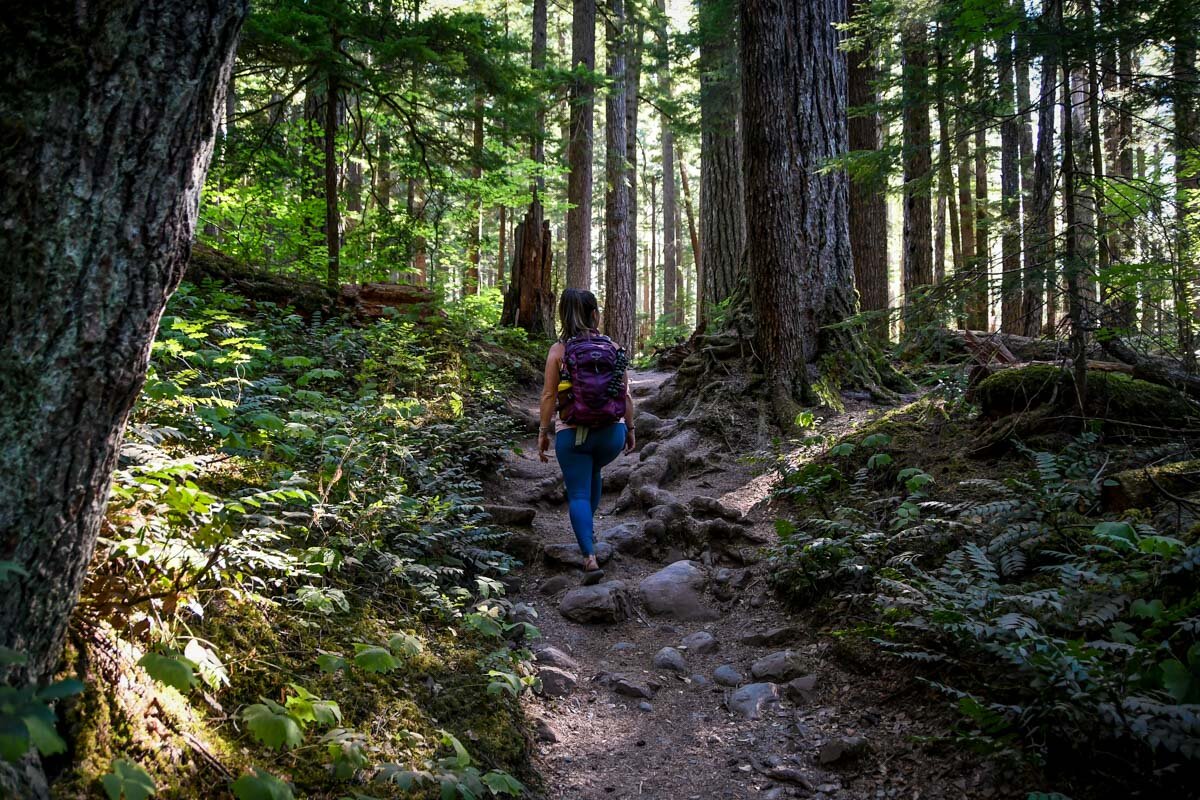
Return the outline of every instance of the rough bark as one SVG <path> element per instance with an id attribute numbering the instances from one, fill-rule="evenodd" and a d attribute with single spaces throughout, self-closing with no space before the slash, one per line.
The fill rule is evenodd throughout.
<path id="1" fill-rule="evenodd" d="M 702 0 L 699 7 L 700 53 L 701 166 L 699 252 L 700 290 L 698 303 L 700 326 L 706 321 L 708 312 L 731 296 L 737 283 L 746 228 L 741 146 L 739 127 L 741 101 L 736 29 L 735 0 Z"/>
<path id="2" fill-rule="evenodd" d="M 151 346 L 164 305 L 182 277 L 196 223 L 199 194 L 208 165 L 246 2 L 196 4 L 175 0 L 116 0 L 95 4 L 55 2 L 12 6 L 0 31 L 0 114 L 6 121 L 0 175 L 0 249 L 6 256 L 0 286 L 0 485 L 0 560 L 21 564 L 30 575 L 9 577 L 0 606 L 0 645 L 26 653 L 27 664 L 0 669 L 9 681 L 44 681 L 54 673 L 68 619 L 94 549 L 127 416 L 143 384 Z"/>
<path id="3" fill-rule="evenodd" d="M 1198 32 L 1194 23 L 1195 11 L 1186 11 L 1185 0 L 1176 0 L 1173 10 L 1180 24 L 1175 36 L 1172 74 L 1174 90 L 1172 100 L 1174 129 L 1175 197 L 1177 220 L 1176 256 L 1173 269 L 1172 284 L 1177 337 L 1188 369 L 1194 367 L 1195 341 L 1193 319 L 1193 294 L 1191 280 L 1193 275 L 1196 246 L 1195 238 L 1191 231 L 1196 203 L 1196 195 L 1200 188 L 1200 175 L 1195 156 L 1197 131 L 1200 127 L 1200 107 L 1197 103 L 1197 95 L 1200 90 L 1200 73 L 1196 66 Z"/>
<path id="4" fill-rule="evenodd" d="M 839 51 L 836 24 L 842 20 L 843 4 L 837 0 L 743 0 L 740 9 L 743 102 L 746 119 L 756 122 L 743 128 L 749 292 L 756 323 L 757 349 L 778 420 L 789 425 L 792 399 L 810 394 L 807 364 L 836 348 L 849 373 L 855 363 L 869 362 L 860 339 L 843 331 L 822 333 L 822 326 L 842 320 L 856 312 L 848 226 L 848 181 L 844 172 L 819 170 L 831 157 L 847 151 L 845 54 Z"/>
<path id="5" fill-rule="evenodd" d="M 531 27 L 531 49 L 530 68 L 535 76 L 539 76 L 546 68 L 547 38 L 547 0 L 533 0 Z M 530 149 L 532 160 L 539 165 L 545 165 L 545 126 L 546 108 L 540 98 L 535 98 L 534 127 Z M 533 184 L 534 200 L 538 200 L 545 187 L 545 176 L 539 172 Z"/>
<path id="6" fill-rule="evenodd" d="M 1061 66 L 1064 91 L 1068 101 L 1063 104 L 1063 152 L 1062 161 L 1065 226 L 1063 270 L 1066 287 L 1066 305 L 1070 328 L 1069 337 L 1074 365 L 1073 373 L 1077 398 L 1077 407 L 1081 414 L 1086 407 L 1087 389 L 1085 311 L 1083 274 L 1086 270 L 1086 262 L 1081 243 L 1084 234 L 1081 213 L 1084 207 L 1078 199 L 1076 149 L 1077 137 L 1073 128 L 1077 115 L 1073 106 L 1072 76 L 1077 75 L 1078 69 L 1064 57 Z M 1063 30 L 1063 3 L 1059 0 L 1056 10 L 1059 31 Z"/>
<path id="7" fill-rule="evenodd" d="M 664 316 L 668 316 L 673 324 L 681 323 L 682 309 L 677 297 L 678 274 L 677 256 L 678 244 L 676 225 L 677 201 L 675 179 L 673 122 L 665 111 L 660 116 L 662 175 L 663 245 L 663 287 L 662 304 Z M 665 0 L 657 0 L 661 20 L 658 34 L 661 50 L 658 65 L 658 75 L 660 95 L 662 99 L 669 102 L 672 96 L 671 66 L 669 56 L 669 44 Z"/>
<path id="8" fill-rule="evenodd" d="M 678 148 L 676 155 L 676 160 L 679 171 L 680 182 L 683 198 L 682 208 L 686 216 L 692 253 L 692 258 L 697 286 L 702 280 L 702 276 L 700 272 L 702 263 L 702 253 L 696 225 L 688 176 L 682 148 Z M 697 313 L 697 326 L 701 317 L 701 309 L 703 305 L 699 292 L 695 292 L 695 298 Z M 689 292 L 685 291 L 680 297 L 688 296 Z M 685 272 L 684 279 L 690 278 L 689 274 Z M 695 288 L 688 283 L 689 290 Z"/>
<path id="9" fill-rule="evenodd" d="M 573 7 L 571 64 L 575 74 L 570 87 L 570 119 L 568 191 L 566 277 L 567 288 L 589 289 L 591 285 L 591 245 L 592 173 L 594 91 L 590 74 L 595 68 L 595 38 L 596 16 L 595 0 L 574 0 Z"/>
<path id="10" fill-rule="evenodd" d="M 933 284 L 933 254 L 931 238 L 933 227 L 931 198 L 932 172 L 931 139 L 928 100 L 928 43 L 925 22 L 919 18 L 905 22 L 901 31 L 901 45 L 903 53 L 902 89 L 903 93 L 903 122 L 904 202 L 902 279 L 904 298 L 906 334 L 911 334 L 929 319 L 923 314 L 920 318 L 914 314 L 915 304 L 920 301 L 920 289 Z"/>
<path id="11" fill-rule="evenodd" d="M 627 128 L 625 80 L 626 76 L 625 19 L 623 0 L 608 0 L 606 23 L 606 75 L 611 85 L 606 100 L 606 123 L 605 276 L 604 331 L 610 338 L 632 351 L 636 320 L 635 306 L 636 296 L 634 255 L 629 237 L 629 189 L 626 178 Z"/>
<path id="12" fill-rule="evenodd" d="M 961 93 L 957 98 L 958 112 L 956 116 L 956 150 L 960 225 L 962 245 L 962 269 L 959 278 L 966 278 L 975 268 L 975 245 L 976 239 L 974 199 L 972 189 L 971 119 L 968 114 L 964 97 Z M 962 327 L 967 322 L 965 313 L 959 322 Z"/>
<path id="13" fill-rule="evenodd" d="M 1001 309 L 1000 327 L 1004 333 L 1018 333 L 1024 328 L 1021 324 L 1022 276 L 1021 267 L 1020 190 L 1020 125 L 1015 95 L 1013 44 L 1011 35 L 1004 35 L 997 40 L 998 62 L 998 108 L 1001 115 L 1000 131 L 1001 145 L 1001 276 L 999 285 Z"/>
<path id="14" fill-rule="evenodd" d="M 990 268 L 990 256 L 988 246 L 989 220 L 989 210 L 987 180 L 988 176 L 986 126 L 978 118 L 974 122 L 974 182 L 975 192 L 973 207 L 975 213 L 974 226 L 975 237 L 974 256 L 967 271 L 964 302 L 966 327 L 972 329 L 989 329 L 988 276 Z M 985 86 L 985 61 L 981 47 L 976 46 L 974 57 L 975 82 L 977 87 Z"/>
<path id="15" fill-rule="evenodd" d="M 856 286 L 862 311 L 879 313 L 879 317 L 867 326 L 876 340 L 885 341 L 888 335 L 888 323 L 884 313 L 888 309 L 887 210 L 885 179 L 880 175 L 861 175 L 851 180 L 849 190 L 849 232 Z M 851 109 L 848 124 L 848 146 L 850 151 L 878 151 L 881 147 L 879 116 L 874 107 L 876 102 L 875 84 L 878 78 L 877 54 L 872 42 L 848 53 L 848 103 Z M 855 2 L 851 9 L 858 9 L 859 3 Z"/>
<path id="16" fill-rule="evenodd" d="M 1032 186 L 1028 194 L 1030 205 L 1026 230 L 1026 272 L 1023 284 L 1022 317 L 1022 333 L 1027 336 L 1037 336 L 1041 331 L 1044 305 L 1047 289 L 1052 296 L 1055 285 L 1055 217 L 1054 213 L 1055 171 L 1054 141 L 1057 75 L 1057 55 L 1054 47 L 1047 47 L 1042 54 L 1041 75 L 1038 110 L 1038 130 L 1036 150 L 1034 156 Z M 1044 19 L 1053 19 L 1056 0 L 1043 0 L 1042 15 Z M 1053 312 L 1048 324 L 1053 325 Z"/>
<path id="17" fill-rule="evenodd" d="M 1022 293 L 1019 302 L 1019 319 L 1018 332 L 1028 334 L 1030 329 L 1041 322 L 1041 306 L 1033 300 L 1040 295 L 1044 282 L 1041 278 L 1041 269 L 1037 261 L 1037 246 L 1032 233 L 1036 215 L 1034 177 L 1036 160 L 1032 121 L 1033 113 L 1030 90 L 1030 63 L 1035 54 L 1033 37 L 1019 35 L 1017 51 L 1014 59 L 1017 108 L 1020 125 L 1020 155 L 1021 213 Z M 1014 10 L 1020 23 L 1026 26 L 1024 6 L 1020 3 L 1014 3 Z M 1053 114 L 1051 110 L 1049 125 L 1053 125 Z M 1049 103 L 1053 107 L 1053 94 Z"/>
<path id="18" fill-rule="evenodd" d="M 944 46 L 939 44 L 937 55 L 937 117 L 939 125 L 939 150 L 938 173 L 939 201 L 939 225 L 943 215 L 943 206 L 947 217 L 951 243 L 951 263 L 956 274 L 963 269 L 962 240 L 954 181 L 952 143 L 954 139 L 952 118 L 947 107 L 946 87 L 946 70 Z M 939 283 L 945 278 L 944 243 L 935 253 L 935 278 Z"/>
<path id="19" fill-rule="evenodd" d="M 627 35 L 625 96 L 626 130 L 626 163 L 628 191 L 628 213 L 626 222 L 631 261 L 636 265 L 638 246 L 638 126 L 639 90 L 643 49 L 644 23 L 640 17 L 632 22 L 631 35 Z"/>

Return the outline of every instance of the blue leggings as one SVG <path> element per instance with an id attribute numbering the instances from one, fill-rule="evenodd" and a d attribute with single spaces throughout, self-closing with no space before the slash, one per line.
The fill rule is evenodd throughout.
<path id="1" fill-rule="evenodd" d="M 555 438 L 555 452 L 563 475 L 569 506 L 569 517 L 581 551 L 586 556 L 594 555 L 593 532 L 593 516 L 600 503 L 602 487 L 601 469 L 620 454 L 626 440 L 626 425 L 619 422 L 603 428 L 590 429 L 584 442 L 580 446 L 575 445 L 576 430 L 570 429 L 560 431 Z"/>

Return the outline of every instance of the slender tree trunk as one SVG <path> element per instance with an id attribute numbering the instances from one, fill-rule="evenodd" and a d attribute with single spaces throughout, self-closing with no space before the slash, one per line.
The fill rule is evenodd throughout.
<path id="1" fill-rule="evenodd" d="M 628 197 L 627 235 L 631 256 L 635 261 L 638 248 L 638 117 L 640 79 L 643 50 L 644 24 L 639 16 L 629 29 L 631 33 L 626 39 L 626 70 L 627 78 L 625 84 L 626 144 L 627 193 Z M 627 16 L 636 16 L 631 6 L 627 11 Z"/>
<path id="2" fill-rule="evenodd" d="M 700 285 L 703 277 L 700 273 L 702 263 L 701 246 L 695 221 L 691 192 L 690 192 L 688 176 L 682 148 L 678 148 L 676 158 L 679 170 L 680 182 L 683 194 L 683 208 L 686 214 L 694 267 L 696 272 L 696 286 Z M 697 325 L 699 326 L 701 310 L 703 304 L 698 291 L 695 298 L 697 313 Z"/>
<path id="3" fill-rule="evenodd" d="M 973 205 L 975 213 L 975 230 L 974 260 L 968 272 L 968 278 L 965 294 L 965 304 L 967 328 L 975 330 L 987 330 L 989 326 L 989 301 L 988 280 L 990 268 L 990 257 L 988 245 L 989 215 L 986 127 L 977 119 L 974 126 L 974 174 L 975 195 Z M 986 87 L 984 59 L 981 46 L 977 46 L 974 53 L 975 86 Z"/>
<path id="4" fill-rule="evenodd" d="M 660 116 L 661 152 L 663 174 L 662 182 L 663 234 L 663 314 L 669 316 L 672 324 L 681 323 L 682 308 L 677 297 L 678 274 L 677 254 L 676 209 L 677 204 L 675 180 L 673 121 L 664 111 Z M 669 36 L 665 0 L 658 0 L 660 23 L 658 34 L 661 53 L 658 64 L 658 73 L 660 96 L 669 103 L 672 96 L 671 66 L 669 56 Z"/>
<path id="5" fill-rule="evenodd" d="M 1077 223 L 1076 240 L 1080 261 L 1079 278 L 1081 289 L 1081 300 L 1085 323 L 1090 325 L 1096 308 L 1096 275 L 1094 266 L 1097 262 L 1095 185 L 1091 178 L 1091 137 L 1089 133 L 1089 105 L 1088 78 L 1086 64 L 1074 66 L 1070 78 L 1071 139 L 1074 158 L 1075 184 L 1074 198 L 1076 204 L 1075 215 Z"/>
<path id="6" fill-rule="evenodd" d="M 467 264 L 462 287 L 464 296 L 478 294 L 480 287 L 480 251 L 483 208 L 481 189 L 483 149 L 484 145 L 484 98 L 481 88 L 475 90 L 472 130 L 472 151 L 471 176 L 473 183 L 471 203 L 473 212 L 467 238 Z"/>
<path id="7" fill-rule="evenodd" d="M 1078 407 L 1081 417 L 1086 407 L 1087 389 L 1087 356 L 1085 324 L 1084 283 L 1082 277 L 1087 265 L 1081 247 L 1081 223 L 1079 212 L 1083 207 L 1076 196 L 1077 178 L 1075 147 L 1077 138 L 1072 129 L 1077 115 L 1073 107 L 1073 92 L 1067 91 L 1068 102 L 1063 104 L 1063 172 L 1065 221 L 1066 225 L 1063 271 L 1066 283 L 1067 309 L 1070 325 L 1070 342 L 1074 367 L 1073 371 Z M 1065 57 L 1061 65 L 1064 89 L 1069 89 L 1069 84 L 1077 71 Z M 1058 1 L 1056 10 L 1059 32 L 1064 30 L 1062 15 L 1062 0 Z"/>
<path id="8" fill-rule="evenodd" d="M 1056 48 L 1048 45 L 1042 54 L 1041 75 L 1038 109 L 1038 133 L 1034 162 L 1028 221 L 1026 232 L 1027 266 L 1023 289 L 1022 314 L 1023 334 L 1036 337 L 1041 331 L 1044 301 L 1049 309 L 1048 327 L 1052 330 L 1054 326 L 1053 295 L 1056 287 L 1054 194 L 1055 190 L 1055 158 L 1054 145 L 1057 75 Z M 1042 20 L 1056 19 L 1055 3 L 1062 0 L 1042 0 Z"/>
<path id="9" fill-rule="evenodd" d="M 915 19 L 904 23 L 901 32 L 901 45 L 903 53 L 902 85 L 904 98 L 903 124 L 904 197 L 903 258 L 903 283 L 906 335 L 915 334 L 917 328 L 931 321 L 927 314 L 915 314 L 916 303 L 920 302 L 920 289 L 933 284 L 933 253 L 931 239 L 933 226 L 931 196 L 932 166 L 928 101 L 928 43 L 924 20 Z"/>
<path id="10" fill-rule="evenodd" d="M 997 88 L 999 96 L 1001 151 L 1001 278 L 1000 282 L 1001 330 L 1006 333 L 1017 333 L 1022 330 L 1021 307 L 1022 294 L 1020 208 L 1020 124 L 1015 95 L 1013 46 L 1012 36 L 1006 34 L 996 41 L 999 68 Z"/>
<path id="11" fill-rule="evenodd" d="M 853 178 L 849 188 L 849 232 L 856 285 L 862 310 L 866 312 L 877 312 L 879 316 L 868 324 L 868 331 L 877 341 L 887 341 L 889 327 L 886 312 L 889 306 L 888 279 L 888 248 L 886 182 L 883 174 Z M 851 51 L 848 55 L 848 103 L 851 109 L 848 124 L 848 146 L 850 151 L 878 151 L 882 145 L 878 113 L 875 109 L 878 53 L 872 41 L 862 48 Z M 852 13 L 858 13 L 862 0 L 854 0 Z"/>
<path id="12" fill-rule="evenodd" d="M 1174 134 L 1173 145 L 1175 169 L 1175 202 L 1177 218 L 1176 251 L 1172 284 L 1178 338 L 1185 365 L 1189 369 L 1194 368 L 1196 343 L 1194 334 L 1192 281 L 1195 274 L 1196 241 L 1192 230 L 1198 193 L 1200 189 L 1200 171 L 1196 165 L 1197 132 L 1200 128 L 1200 115 L 1196 97 L 1200 90 L 1200 74 L 1196 65 L 1198 32 L 1195 23 L 1195 7 L 1184 0 L 1175 0 L 1172 10 L 1177 17 L 1179 27 L 1176 31 L 1172 69 Z"/>
<path id="13" fill-rule="evenodd" d="M 960 228 L 962 247 L 962 269 L 957 273 L 960 280 L 969 279 L 977 269 L 976 263 L 975 244 L 976 240 L 974 199 L 972 189 L 971 121 L 968 114 L 964 96 L 961 93 L 958 97 L 958 106 L 956 132 L 956 153 L 958 176 L 958 185 Z M 958 323 L 963 327 L 970 327 L 966 307 Z"/>
<path id="14" fill-rule="evenodd" d="M 962 239 L 953 171 L 954 159 L 951 145 L 954 140 L 953 121 L 946 104 L 946 69 L 944 47 L 939 43 L 937 54 L 937 116 L 939 124 L 939 158 L 938 171 L 939 193 L 939 226 L 944 215 L 948 218 L 951 243 L 951 262 L 956 274 L 963 270 Z M 944 244 L 937 252 L 937 264 L 944 265 Z M 940 283 L 946 273 L 941 265 L 935 278 Z"/>
<path id="15" fill-rule="evenodd" d="M 1032 109 L 1030 89 L 1030 63 L 1034 55 L 1034 41 L 1031 37 L 1018 35 L 1018 46 L 1014 62 L 1016 82 L 1016 97 L 1020 126 L 1021 238 L 1022 268 L 1018 333 L 1035 336 L 1039 331 L 1041 312 L 1040 299 L 1044 280 L 1040 275 L 1037 260 L 1037 248 L 1032 231 L 1036 214 L 1034 199 L 1035 148 L 1033 138 Z M 1023 4 L 1018 0 L 1014 4 L 1015 13 L 1023 26 L 1027 26 Z M 1049 124 L 1053 127 L 1053 110 L 1050 111 Z M 1054 106 L 1053 94 L 1049 105 Z M 1031 301 L 1035 297 L 1039 299 L 1036 304 Z"/>
<path id="16" fill-rule="evenodd" d="M 6 121 L 5 156 L 0 162 L 0 249 L 6 261 L 0 279 L 0 521 L 0 560 L 21 565 L 29 575 L 10 574 L 0 604 L 0 646 L 25 654 L 25 663 L 0 665 L 0 676 L 15 684 L 49 681 L 56 669 L 66 628 L 95 546 L 127 417 L 144 381 L 151 347 L 166 302 L 182 277 L 196 225 L 199 194 L 210 159 L 246 2 L 198 4 L 176 0 L 114 0 L 93 4 L 18 4 L 7 9 L 0 35 L 0 115 Z M 0 773 L 0 795 L 31 797 L 31 789 Z"/>
<path id="17" fill-rule="evenodd" d="M 507 210 L 505 206 L 501 205 L 498 210 L 498 248 L 495 272 L 497 285 L 503 293 L 505 282 L 505 273 L 507 265 L 506 255 L 507 241 Z"/>
<path id="18" fill-rule="evenodd" d="M 848 179 L 843 171 L 822 171 L 819 166 L 847 149 L 846 104 L 847 82 L 845 54 L 839 50 L 836 24 L 842 21 L 844 6 L 840 0 L 742 0 L 740 19 L 743 99 L 746 119 L 755 123 L 744 128 L 748 268 L 751 301 L 756 318 L 756 352 L 763 365 L 769 393 L 779 422 L 791 424 L 793 398 L 811 395 L 806 365 L 834 349 L 847 377 L 868 359 L 860 339 L 843 331 L 822 330 L 824 325 L 843 320 L 855 312 L 848 220 Z"/>
<path id="19" fill-rule="evenodd" d="M 546 66 L 547 38 L 547 0 L 533 0 L 531 27 L 531 51 L 530 68 L 535 76 L 541 76 Z M 546 106 L 539 96 L 535 98 L 534 129 L 530 148 L 531 158 L 538 166 L 545 166 L 545 126 Z M 534 200 L 538 200 L 545 187 L 545 178 L 540 169 L 534 181 Z"/>
<path id="20" fill-rule="evenodd" d="M 650 197 L 651 201 L 650 218 L 651 241 L 650 258 L 651 262 L 648 281 L 650 285 L 650 316 L 649 321 L 652 334 L 656 329 L 658 317 L 657 312 L 658 301 L 657 292 L 657 263 L 658 247 L 657 236 L 658 226 L 657 222 L 658 216 L 658 176 L 650 174 Z"/>
<path id="21" fill-rule="evenodd" d="M 608 336 L 629 350 L 633 348 L 636 319 L 635 302 L 636 298 L 635 263 L 629 235 L 629 188 L 626 181 L 627 125 L 625 81 L 627 77 L 626 69 L 625 14 L 623 0 L 608 0 L 606 23 L 606 75 L 611 85 L 606 100 L 606 134 L 605 283 L 604 328 Z"/>
<path id="22" fill-rule="evenodd" d="M 700 288 L 697 301 L 698 327 L 704 328 L 709 311 L 732 296 L 738 280 L 746 229 L 741 144 L 739 125 L 741 100 L 736 28 L 737 17 L 735 0 L 702 0 L 699 7 L 701 146 L 699 253 L 697 257 Z"/>
<path id="23" fill-rule="evenodd" d="M 588 78 L 579 73 L 583 71 L 592 72 L 595 68 L 595 38 L 596 16 L 595 0 L 574 0 L 573 8 L 571 64 L 576 75 L 571 84 L 570 99 L 570 128 L 568 190 L 568 201 L 571 205 L 567 213 L 567 288 L 586 289 L 591 288 L 591 248 L 593 120 L 594 91 Z"/>

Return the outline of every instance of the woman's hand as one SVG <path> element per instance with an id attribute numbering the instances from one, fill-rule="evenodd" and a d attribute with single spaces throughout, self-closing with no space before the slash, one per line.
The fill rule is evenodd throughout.
<path id="1" fill-rule="evenodd" d="M 538 440 L 538 455 L 541 462 L 548 462 L 547 452 L 550 447 L 550 437 L 548 433 L 540 430 Z"/>
<path id="2" fill-rule="evenodd" d="M 627 432 L 626 432 L 624 453 L 628 454 L 632 452 L 636 449 L 636 439 L 634 429 L 631 427 L 627 427 Z"/>

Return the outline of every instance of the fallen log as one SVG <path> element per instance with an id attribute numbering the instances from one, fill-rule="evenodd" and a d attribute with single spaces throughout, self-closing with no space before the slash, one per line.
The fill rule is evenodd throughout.
<path id="1" fill-rule="evenodd" d="M 1127 470 L 1108 476 L 1102 491 L 1102 500 L 1106 509 L 1112 511 L 1123 511 L 1133 508 L 1150 508 L 1160 504 L 1165 499 L 1179 499 L 1200 490 L 1200 458 L 1167 464 L 1143 467 Z"/>
<path id="2" fill-rule="evenodd" d="M 1042 338 L 1037 338 L 994 332 L 948 329 L 943 332 L 946 344 L 964 354 L 973 355 L 973 348 L 992 348 L 999 354 L 996 360 L 1006 361 L 1010 355 L 1018 361 L 1056 361 L 1070 357 L 1069 346 L 1066 341 Z M 1099 346 L 1089 346 L 1088 354 L 1089 358 L 1100 355 Z"/>
<path id="3" fill-rule="evenodd" d="M 1186 392 L 1194 398 L 1200 399 L 1200 375 L 1185 371 L 1179 363 L 1160 357 L 1139 353 L 1117 336 L 1105 336 L 1101 342 L 1101 347 L 1113 357 L 1133 366 L 1133 377 L 1153 383 L 1171 386 Z"/>
<path id="4" fill-rule="evenodd" d="M 388 309 L 426 306 L 429 314 L 433 312 L 434 293 L 426 287 L 401 284 L 379 283 L 347 284 L 342 286 L 340 296 L 342 303 L 352 310 L 358 317 L 379 318 L 389 315 Z"/>

